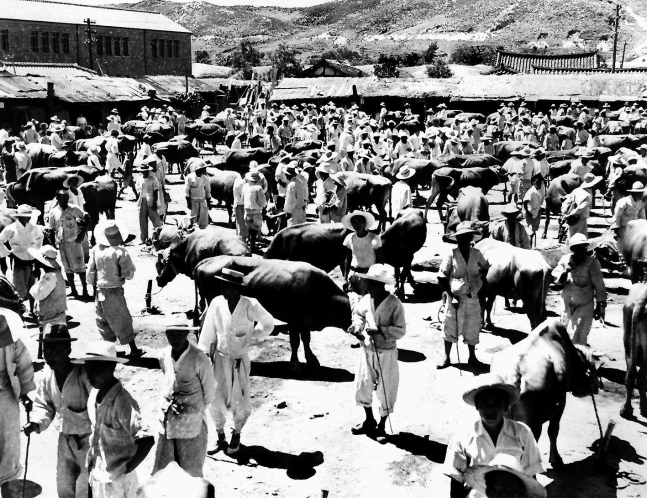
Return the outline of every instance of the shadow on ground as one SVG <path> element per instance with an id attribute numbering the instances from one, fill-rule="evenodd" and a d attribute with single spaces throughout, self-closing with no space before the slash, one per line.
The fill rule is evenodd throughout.
<path id="1" fill-rule="evenodd" d="M 297 373 L 293 373 L 292 364 L 288 361 L 273 361 L 271 362 L 252 362 L 251 372 L 251 376 L 271 378 L 276 378 L 306 381 L 338 382 L 352 382 L 354 379 L 354 374 L 345 369 L 322 366 L 316 367 L 311 367 L 305 364 L 301 364 Z"/>
<path id="2" fill-rule="evenodd" d="M 443 463 L 447 449 L 447 445 L 431 440 L 428 435 L 423 437 L 418 435 L 406 432 L 402 432 L 388 437 L 387 442 L 397 447 L 414 455 L 422 456 L 435 463 Z"/>

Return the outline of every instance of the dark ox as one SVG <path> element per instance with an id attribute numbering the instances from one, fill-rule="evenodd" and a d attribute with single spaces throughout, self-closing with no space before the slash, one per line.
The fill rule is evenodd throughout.
<path id="1" fill-rule="evenodd" d="M 158 259 L 156 263 L 157 277 L 157 283 L 159 287 L 163 287 L 174 279 L 179 273 L 192 277 L 196 266 L 202 261 L 210 257 L 223 255 L 248 256 L 249 252 L 246 243 L 231 230 L 213 226 L 209 226 L 204 230 L 198 230 L 170 247 L 164 254 L 158 254 Z"/>
<path id="2" fill-rule="evenodd" d="M 194 273 L 196 291 L 207 303 L 220 294 L 220 285 L 216 277 L 220 274 L 223 268 L 230 268 L 245 274 L 243 291 L 245 295 L 258 299 L 261 305 L 277 319 L 286 323 L 289 330 L 291 353 L 290 363 L 295 371 L 299 368 L 298 351 L 301 342 L 303 343 L 306 361 L 309 366 L 318 367 L 319 362 L 310 347 L 311 332 L 322 330 L 327 327 L 336 327 L 346 330 L 351 324 L 351 311 L 348 298 L 327 274 L 307 263 L 264 259 L 226 256 L 218 256 L 204 261 L 197 266 Z"/>
<path id="3" fill-rule="evenodd" d="M 224 156 L 222 162 L 213 165 L 222 170 L 228 170 L 240 173 L 242 168 L 248 167 L 251 161 L 256 161 L 259 165 L 267 163 L 272 156 L 272 151 L 262 148 L 254 149 L 231 150 L 227 151 Z"/>
<path id="4" fill-rule="evenodd" d="M 485 195 L 495 186 L 507 179 L 505 172 L 499 167 L 473 168 L 467 168 L 461 169 L 444 167 L 437 170 L 432 176 L 432 188 L 430 196 L 426 202 L 425 213 L 425 219 L 427 219 L 428 210 L 435 199 L 438 198 L 437 205 L 440 220 L 444 221 L 442 207 L 447 201 L 447 196 L 457 197 L 460 189 L 466 186 L 480 187 Z"/>
<path id="5" fill-rule="evenodd" d="M 489 212 L 489 202 L 480 188 L 468 186 L 461 189 L 458 194 L 456 206 L 448 208 L 447 222 L 445 229 L 445 233 L 449 235 L 455 232 L 459 223 L 465 221 L 470 221 L 473 229 L 478 229 L 485 238 L 489 233 L 489 223 L 490 219 Z"/>
<path id="6" fill-rule="evenodd" d="M 521 394 L 519 401 L 511 407 L 510 412 L 513 419 L 526 423 L 532 431 L 537 441 L 541 435 L 543 423 L 549 422 L 548 433 L 550 441 L 550 462 L 555 469 L 563 466 L 563 462 L 557 448 L 557 440 L 561 418 L 566 404 L 566 395 L 569 391 L 576 396 L 585 396 L 598 390 L 597 366 L 590 354 L 573 345 L 564 325 L 557 320 L 552 319 L 544 322 L 536 328 L 523 340 L 495 354 L 491 364 L 491 372 L 500 375 L 505 382 L 519 387 Z"/>
<path id="7" fill-rule="evenodd" d="M 643 417 L 647 417 L 647 305 L 647 284 L 642 282 L 636 284 L 631 287 L 623 308 L 624 341 L 625 358 L 627 367 L 627 371 L 625 383 L 626 387 L 626 400 L 619 414 L 624 418 L 633 419 L 633 410 L 631 402 L 636 381 L 639 393 L 640 413 Z"/>
<path id="8" fill-rule="evenodd" d="M 285 151 L 289 153 L 296 154 L 310 150 L 320 150 L 322 147 L 322 142 L 320 141 L 306 140 L 308 141 L 299 141 L 295 143 L 286 144 Z"/>
<path id="9" fill-rule="evenodd" d="M 616 203 L 623 197 L 627 195 L 627 190 L 631 188 L 634 182 L 641 182 L 643 185 L 647 183 L 647 169 L 637 164 L 635 165 L 630 165 L 625 167 L 617 178 L 609 184 L 607 196 L 611 198 L 611 210 L 614 211 Z"/>
<path id="10" fill-rule="evenodd" d="M 465 168 L 484 167 L 497 166 L 502 164 L 500 160 L 493 156 L 488 154 L 474 154 L 464 155 L 446 154 L 441 156 L 437 159 L 444 167 L 459 168 Z"/>
<path id="11" fill-rule="evenodd" d="M 214 151 L 215 151 L 217 144 L 224 144 L 227 133 L 226 129 L 218 124 L 214 123 L 201 124 L 196 122 L 187 123 L 185 127 L 186 140 L 190 141 L 197 140 L 198 143 L 202 144 L 207 143 L 211 144 Z"/>
<path id="12" fill-rule="evenodd" d="M 386 226 L 387 215 L 386 210 L 386 206 L 390 199 L 392 184 L 387 178 L 381 176 L 365 174 L 353 172 L 342 172 L 337 175 L 346 182 L 347 188 L 347 192 L 348 208 L 349 212 L 358 208 L 362 207 L 370 210 L 373 205 L 378 212 L 379 222 L 379 229 L 384 230 Z"/>
<path id="13" fill-rule="evenodd" d="M 184 165 L 186 161 L 192 158 L 196 158 L 200 156 L 199 152 L 188 140 L 180 140 L 182 141 L 162 142 L 155 145 L 155 150 L 158 155 L 162 155 L 167 161 L 169 165 L 169 173 L 171 173 L 173 169 L 173 165 L 178 165 L 178 169 L 184 176 Z"/>
<path id="14" fill-rule="evenodd" d="M 88 152 L 80 152 L 70 150 L 66 151 L 59 151 L 49 156 L 48 161 L 48 166 L 58 168 L 69 166 L 79 166 L 87 164 L 88 156 Z"/>
<path id="15" fill-rule="evenodd" d="M 85 200 L 85 204 L 83 208 L 90 216 L 91 224 L 89 229 L 92 230 L 92 239 L 94 242 L 94 235 L 93 231 L 99 221 L 101 213 L 105 214 L 108 219 L 115 219 L 115 213 L 117 194 L 117 183 L 108 176 L 101 176 L 93 181 L 83 183 L 79 188 L 83 194 Z"/>
<path id="16" fill-rule="evenodd" d="M 220 206 L 224 205 L 228 214 L 228 223 L 232 225 L 232 219 L 234 195 L 233 190 L 235 179 L 240 178 L 240 174 L 234 171 L 222 171 L 216 168 L 208 168 L 208 173 L 210 177 L 210 190 L 212 201 L 218 201 L 219 205 Z"/>
<path id="17" fill-rule="evenodd" d="M 57 152 L 56 148 L 50 145 L 31 143 L 33 144 L 27 144 L 27 152 L 29 153 L 32 163 L 31 169 L 40 168 L 49 166 L 49 157 Z"/>
<path id="18" fill-rule="evenodd" d="M 546 202 L 545 213 L 546 219 L 544 231 L 542 235 L 542 239 L 546 239 L 551 214 L 560 216 L 562 205 L 564 198 L 582 184 L 582 180 L 578 175 L 569 173 L 552 180 L 546 192 L 545 201 Z"/>
<path id="19" fill-rule="evenodd" d="M 419 186 L 430 185 L 433 172 L 442 167 L 442 163 L 435 159 L 428 159 L 400 158 L 385 167 L 384 172 L 384 176 L 393 182 L 397 182 L 396 175 L 401 169 L 406 167 L 414 170 L 415 174 L 405 181 L 413 188 Z"/>
<path id="20" fill-rule="evenodd" d="M 647 143 L 647 135 L 630 135 L 600 135 L 599 138 L 602 146 L 610 148 L 614 153 L 619 149 L 623 147 L 635 150 L 641 145 Z"/>
<path id="21" fill-rule="evenodd" d="M 494 300 L 497 295 L 513 300 L 521 299 L 523 303 L 523 308 L 533 328 L 546 319 L 545 301 L 552 278 L 550 268 L 539 251 L 518 248 L 507 243 L 485 238 L 476 245 L 490 265 L 484 285 L 479 296 L 484 303 L 482 307 L 485 315 L 485 323 L 491 327 L 491 311 Z"/>

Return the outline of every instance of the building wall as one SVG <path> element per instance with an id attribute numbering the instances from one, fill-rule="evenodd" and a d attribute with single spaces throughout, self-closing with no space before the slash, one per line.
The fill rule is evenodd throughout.
<path id="1" fill-rule="evenodd" d="M 103 72 L 112 76 L 140 77 L 147 75 L 191 75 L 191 35 L 186 33 L 176 33 L 106 27 L 93 25 L 92 64 L 89 57 L 90 45 L 86 41 L 86 25 L 11 21 L 0 19 L 0 61 L 48 63 L 75 63 L 98 71 L 97 62 Z M 37 51 L 32 50 L 32 33 L 37 33 Z M 172 57 L 168 57 L 167 41 L 172 41 Z M 160 57 L 160 40 L 164 40 L 164 57 Z M 69 37 L 69 51 L 63 42 L 64 34 Z M 124 55 L 124 42 L 127 38 L 128 56 Z M 115 42 L 118 38 L 119 55 L 116 55 Z M 107 44 L 109 39 L 112 54 L 108 53 Z M 156 52 L 150 45 L 156 40 Z M 56 39 L 58 39 L 58 52 L 55 52 Z M 100 41 L 103 49 L 97 49 Z M 4 40 L 8 41 L 8 47 L 5 46 Z M 48 44 L 48 51 L 43 50 Z"/>

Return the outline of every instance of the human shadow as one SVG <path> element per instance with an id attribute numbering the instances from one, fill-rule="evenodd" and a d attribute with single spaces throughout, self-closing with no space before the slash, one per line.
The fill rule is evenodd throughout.
<path id="1" fill-rule="evenodd" d="M 599 376 L 612 382 L 623 385 L 625 384 L 626 371 L 620 369 L 608 367 L 599 367 L 598 372 Z"/>
<path id="2" fill-rule="evenodd" d="M 629 291 L 630 290 L 625 287 L 619 287 L 621 286 L 615 287 L 611 287 L 607 286 L 606 289 L 608 293 L 618 295 L 624 296 L 628 295 Z"/>
<path id="3" fill-rule="evenodd" d="M 515 344 L 519 342 L 527 337 L 527 333 L 519 331 L 515 329 L 500 328 L 500 327 L 493 325 L 486 330 L 491 334 L 510 340 L 511 344 Z"/>
<path id="4" fill-rule="evenodd" d="M 615 471 L 609 467 L 604 467 L 598 464 L 595 455 L 590 455 L 586 459 L 568 464 L 558 469 L 549 469 L 546 474 L 553 481 L 545 487 L 549 496 L 561 496 L 584 497 L 594 496 L 598 498 L 613 498 L 617 496 Z"/>
<path id="5" fill-rule="evenodd" d="M 413 294 L 409 294 L 407 297 L 407 303 L 427 303 L 441 300 L 442 296 L 442 289 L 437 283 L 425 282 L 418 282 L 413 288 Z"/>
<path id="6" fill-rule="evenodd" d="M 15 479 L 7 482 L 10 498 L 34 498 L 42 494 L 42 486 L 32 480 Z M 23 482 L 24 484 L 24 490 L 23 487 Z"/>
<path id="7" fill-rule="evenodd" d="M 310 478 L 316 474 L 315 468 L 324 462 L 324 457 L 323 453 L 319 451 L 311 452 L 303 452 L 297 455 L 283 452 L 270 450 L 262 446 L 244 446 L 240 452 L 233 457 L 229 457 L 225 455 L 217 454 L 223 456 L 210 456 L 213 460 L 228 461 L 225 459 L 230 458 L 239 465 L 252 466 L 260 466 L 272 469 L 285 469 L 288 477 L 295 480 L 305 480 Z"/>
<path id="8" fill-rule="evenodd" d="M 435 463 L 443 463 L 446 455 L 447 445 L 433 440 L 428 436 L 423 437 L 418 435 L 406 432 L 392 435 L 387 438 L 387 442 L 394 445 L 398 448 L 417 456 L 422 456 Z"/>
<path id="9" fill-rule="evenodd" d="M 420 362 L 426 360 L 426 356 L 422 353 L 415 351 L 404 349 L 398 348 L 398 361 L 406 363 L 415 363 Z"/>
<path id="10" fill-rule="evenodd" d="M 270 362 L 252 362 L 251 371 L 251 376 L 259 377 L 272 378 L 288 379 L 304 381 L 316 381 L 340 383 L 343 382 L 352 382 L 354 379 L 354 374 L 344 369 L 324 366 L 312 367 L 302 363 L 296 373 L 293 369 L 292 364 L 288 361 L 274 361 Z"/>

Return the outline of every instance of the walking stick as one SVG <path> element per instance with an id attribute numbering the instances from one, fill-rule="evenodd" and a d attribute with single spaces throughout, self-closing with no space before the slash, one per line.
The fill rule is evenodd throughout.
<path id="1" fill-rule="evenodd" d="M 31 437 L 31 433 L 27 435 L 28 440 L 26 449 L 25 468 L 23 479 L 21 495 L 21 498 L 24 498 L 25 496 L 26 479 L 28 467 L 28 460 L 30 444 Z M 30 422 L 30 411 L 26 411 L 27 415 L 27 424 L 31 423 Z"/>
<path id="2" fill-rule="evenodd" d="M 391 421 L 390 420 L 389 405 L 385 387 L 384 382 L 384 377 L 379 358 L 379 354 L 375 345 L 373 338 L 369 336 L 372 346 L 375 351 L 382 385 L 385 402 L 387 406 L 387 421 L 388 419 L 390 429 L 392 434 L 394 433 L 392 427 Z"/>

